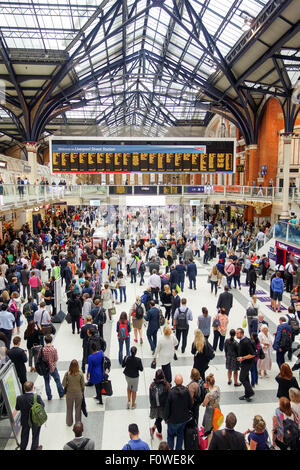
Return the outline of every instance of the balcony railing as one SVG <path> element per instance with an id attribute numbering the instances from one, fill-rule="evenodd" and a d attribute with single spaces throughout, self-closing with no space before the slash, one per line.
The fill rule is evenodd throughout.
<path id="1" fill-rule="evenodd" d="M 131 194 L 145 195 L 149 194 L 154 195 L 173 195 L 195 197 L 220 196 L 225 198 L 230 201 L 230 199 L 244 201 L 254 200 L 281 201 L 282 197 L 283 188 L 260 188 L 247 186 L 217 185 L 212 186 L 208 185 L 191 186 L 170 184 L 166 185 L 144 185 L 134 186 L 128 185 L 124 186 L 112 185 L 68 185 L 64 186 L 36 185 L 20 185 L 4 184 L 0 186 L 0 206 L 11 205 L 15 205 L 19 206 L 25 203 L 37 203 L 46 201 L 61 200 L 65 198 L 75 197 L 84 198 L 90 197 L 96 199 L 100 197 L 115 196 L 121 196 Z M 300 196 L 296 188 L 291 188 L 289 200 L 300 202 Z M 146 189 L 151 187 L 151 192 Z"/>

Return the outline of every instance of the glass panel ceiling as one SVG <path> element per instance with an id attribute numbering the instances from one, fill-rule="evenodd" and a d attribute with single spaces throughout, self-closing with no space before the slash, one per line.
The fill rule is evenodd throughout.
<path id="1" fill-rule="evenodd" d="M 7 0 L 0 3 L 0 34 L 7 49 L 38 49 L 46 51 L 66 51 L 72 59 L 72 81 L 84 80 L 81 94 L 89 103 L 66 112 L 66 118 L 98 119 L 106 129 L 120 118 L 123 125 L 143 125 L 157 132 L 158 125 L 169 126 L 178 119 L 204 119 L 206 112 L 195 108 L 196 87 L 190 87 L 191 80 L 177 73 L 177 69 L 181 67 L 206 81 L 215 69 L 207 52 L 208 46 L 198 21 L 198 16 L 222 54 L 226 55 L 241 36 L 244 21 L 241 12 L 248 14 L 249 18 L 257 16 L 268 0 L 187 0 L 181 3 L 176 1 L 182 19 L 178 22 L 168 14 L 175 12 L 173 0 L 166 0 L 161 8 L 157 3 L 150 3 L 145 0 L 104 1 L 94 0 Z M 90 33 L 94 35 L 84 48 L 77 50 Z M 134 92 L 136 96 L 126 102 L 126 106 L 121 104 Z M 93 32 L 100 20 L 101 26 Z M 113 126 L 115 133 L 119 126 Z M 59 92 L 55 88 L 53 95 Z M 170 62 L 165 65 L 166 58 Z"/>

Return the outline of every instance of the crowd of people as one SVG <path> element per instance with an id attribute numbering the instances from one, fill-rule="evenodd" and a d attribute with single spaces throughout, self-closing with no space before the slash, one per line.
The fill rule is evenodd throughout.
<path id="1" fill-rule="evenodd" d="M 97 403 L 103 406 L 103 388 L 109 396 L 112 392 L 109 374 L 111 361 L 106 355 L 107 340 L 104 325 L 114 320 L 117 305 L 123 304 L 121 313 L 115 324 L 119 347 L 118 361 L 123 370 L 127 385 L 127 408 L 135 409 L 140 375 L 145 367 L 136 346 L 131 344 L 131 332 L 135 344 L 143 344 L 144 327 L 153 358 L 151 368 L 156 369 L 154 380 L 149 386 L 150 419 L 155 421 L 149 432 L 160 440 L 160 449 L 203 449 L 262 450 L 270 448 L 298 449 L 299 442 L 300 390 L 292 371 L 298 368 L 297 364 L 291 369 L 285 358 L 292 359 L 292 344 L 299 331 L 300 307 L 300 267 L 291 258 L 285 266 L 277 265 L 272 274 L 268 257 L 256 253 L 270 233 L 270 223 L 261 228 L 245 222 L 239 217 L 227 220 L 224 213 L 209 218 L 199 236 L 190 237 L 173 229 L 156 234 L 151 231 L 151 219 L 147 220 L 145 237 L 137 229 L 128 236 L 120 237 L 117 217 L 110 237 L 95 247 L 93 234 L 101 216 L 94 208 L 66 211 L 40 222 L 34 235 L 27 224 L 17 233 L 10 229 L 5 233 L 0 246 L 0 335 L 1 367 L 9 359 L 14 363 L 23 391 L 16 404 L 22 415 L 21 449 L 26 449 L 31 428 L 33 436 L 31 449 L 40 449 L 39 436 L 41 424 L 28 423 L 32 406 L 46 407 L 39 394 L 36 398 L 33 382 L 27 378 L 27 361 L 31 372 L 43 375 L 48 402 L 52 400 L 51 376 L 55 382 L 59 397 L 66 397 L 66 424 L 73 427 L 75 438 L 65 445 L 64 449 L 94 449 L 95 441 L 83 437 L 84 387 L 95 386 Z M 232 411 L 225 418 L 221 411 L 222 392 L 209 368 L 217 350 L 224 352 L 224 363 L 228 383 L 245 390 L 238 399 L 251 402 L 260 377 L 268 378 L 272 365 L 272 349 L 276 353 L 279 406 L 274 412 L 272 433 L 268 433 L 265 419 L 257 414 L 253 420 L 253 428 L 241 433 L 234 430 L 238 419 Z M 60 314 L 55 297 L 57 282 L 61 283 L 66 299 L 66 319 L 74 335 L 78 334 L 82 340 L 82 358 L 74 358 L 62 380 L 57 366 L 58 352 L 53 343 Z M 217 297 L 215 314 L 210 315 L 207 308 L 200 303 L 198 312 L 190 310 L 188 290 L 197 290 L 197 272 L 199 265 L 208 267 L 208 290 Z M 272 336 L 256 297 L 257 279 L 270 283 L 270 295 L 273 311 L 280 314 L 276 332 Z M 249 288 L 249 301 L 242 324 L 236 329 L 228 330 L 229 316 L 234 303 L 233 289 L 241 289 L 242 273 Z M 172 363 L 177 360 L 178 349 L 186 353 L 188 334 L 193 335 L 190 382 L 184 386 L 182 374 L 175 375 L 173 387 Z M 140 438 L 138 424 L 132 422 L 128 429 L 130 440 L 122 449 L 127 450 L 150 449 Z M 143 286 L 143 294 L 129 299 L 126 287 L 129 283 Z M 286 316 L 280 313 L 284 290 L 292 299 Z M 127 217 L 127 225 L 133 223 L 139 228 L 139 214 L 132 220 Z M 162 424 L 167 422 L 167 441 L 163 441 Z M 206 408 L 203 419 L 199 424 L 199 406 Z M 22 339 L 20 330 L 23 320 L 27 325 Z M 197 328 L 191 332 L 191 325 L 197 314 Z M 27 343 L 28 356 L 20 344 L 24 339 Z M 208 341 L 212 332 L 213 344 Z"/>

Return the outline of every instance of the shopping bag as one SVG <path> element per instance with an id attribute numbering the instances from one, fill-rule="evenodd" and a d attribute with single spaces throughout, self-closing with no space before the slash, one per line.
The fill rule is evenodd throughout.
<path id="1" fill-rule="evenodd" d="M 81 329 L 84 324 L 84 319 L 81 317 L 80 316 L 79 323 Z"/>
<path id="2" fill-rule="evenodd" d="M 181 290 L 178 284 L 176 286 L 176 290 L 178 294 L 182 291 Z"/>
<path id="3" fill-rule="evenodd" d="M 220 410 L 221 409 L 215 408 L 212 422 L 213 430 L 215 431 L 219 429 L 222 424 L 224 420 L 224 416 Z"/>
<path id="4" fill-rule="evenodd" d="M 107 380 L 103 381 L 101 385 L 102 385 L 101 394 L 105 396 L 112 396 L 113 394 L 111 382 L 110 380 Z"/>
<path id="5" fill-rule="evenodd" d="M 247 326 L 247 321 L 245 317 L 242 322 L 242 328 L 246 328 Z"/>

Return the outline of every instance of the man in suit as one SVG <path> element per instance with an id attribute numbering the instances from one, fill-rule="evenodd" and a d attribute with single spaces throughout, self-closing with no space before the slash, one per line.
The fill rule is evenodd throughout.
<path id="1" fill-rule="evenodd" d="M 221 293 L 218 299 L 217 305 L 217 309 L 225 308 L 225 312 L 228 316 L 232 307 L 233 301 L 233 297 L 232 293 L 229 292 L 229 288 L 228 285 L 225 285 L 223 294 Z"/>
<path id="2" fill-rule="evenodd" d="M 150 304 L 150 308 L 144 318 L 147 322 L 148 320 L 147 336 L 150 346 L 153 355 L 154 355 L 157 342 L 157 333 L 160 327 L 159 322 L 159 310 L 155 305 L 155 301 L 151 299 Z"/>
<path id="3" fill-rule="evenodd" d="M 22 386 L 23 394 L 24 392 L 24 384 L 27 380 L 27 375 L 25 363 L 27 362 L 27 356 L 25 350 L 21 349 L 20 346 L 21 342 L 21 338 L 19 336 L 15 336 L 13 339 L 13 346 L 12 348 L 8 350 L 7 354 L 9 358 L 15 366 L 16 372 Z"/>
<path id="4" fill-rule="evenodd" d="M 245 438 L 243 434 L 234 430 L 237 420 L 235 413 L 230 412 L 226 417 L 225 422 L 225 429 L 214 431 L 208 450 L 248 450 L 245 442 Z"/>
<path id="5" fill-rule="evenodd" d="M 192 289 L 192 285 L 194 288 L 195 291 L 196 289 L 196 284 L 197 268 L 195 262 L 191 259 L 189 259 L 189 263 L 187 266 L 187 275 L 189 279 L 189 289 Z"/>
<path id="6" fill-rule="evenodd" d="M 21 411 L 21 424 L 22 428 L 21 435 L 21 441 L 20 450 L 26 450 L 29 438 L 30 428 L 29 422 L 30 418 L 30 414 L 31 408 L 34 402 L 34 396 L 33 389 L 34 385 L 33 382 L 24 382 L 24 389 L 25 393 L 17 397 L 16 404 L 16 410 Z M 39 445 L 40 426 L 36 426 L 33 422 L 31 426 L 32 432 L 32 441 L 31 450 L 42 450 L 42 446 Z M 44 407 L 44 403 L 39 395 L 37 395 L 37 402 Z"/>

